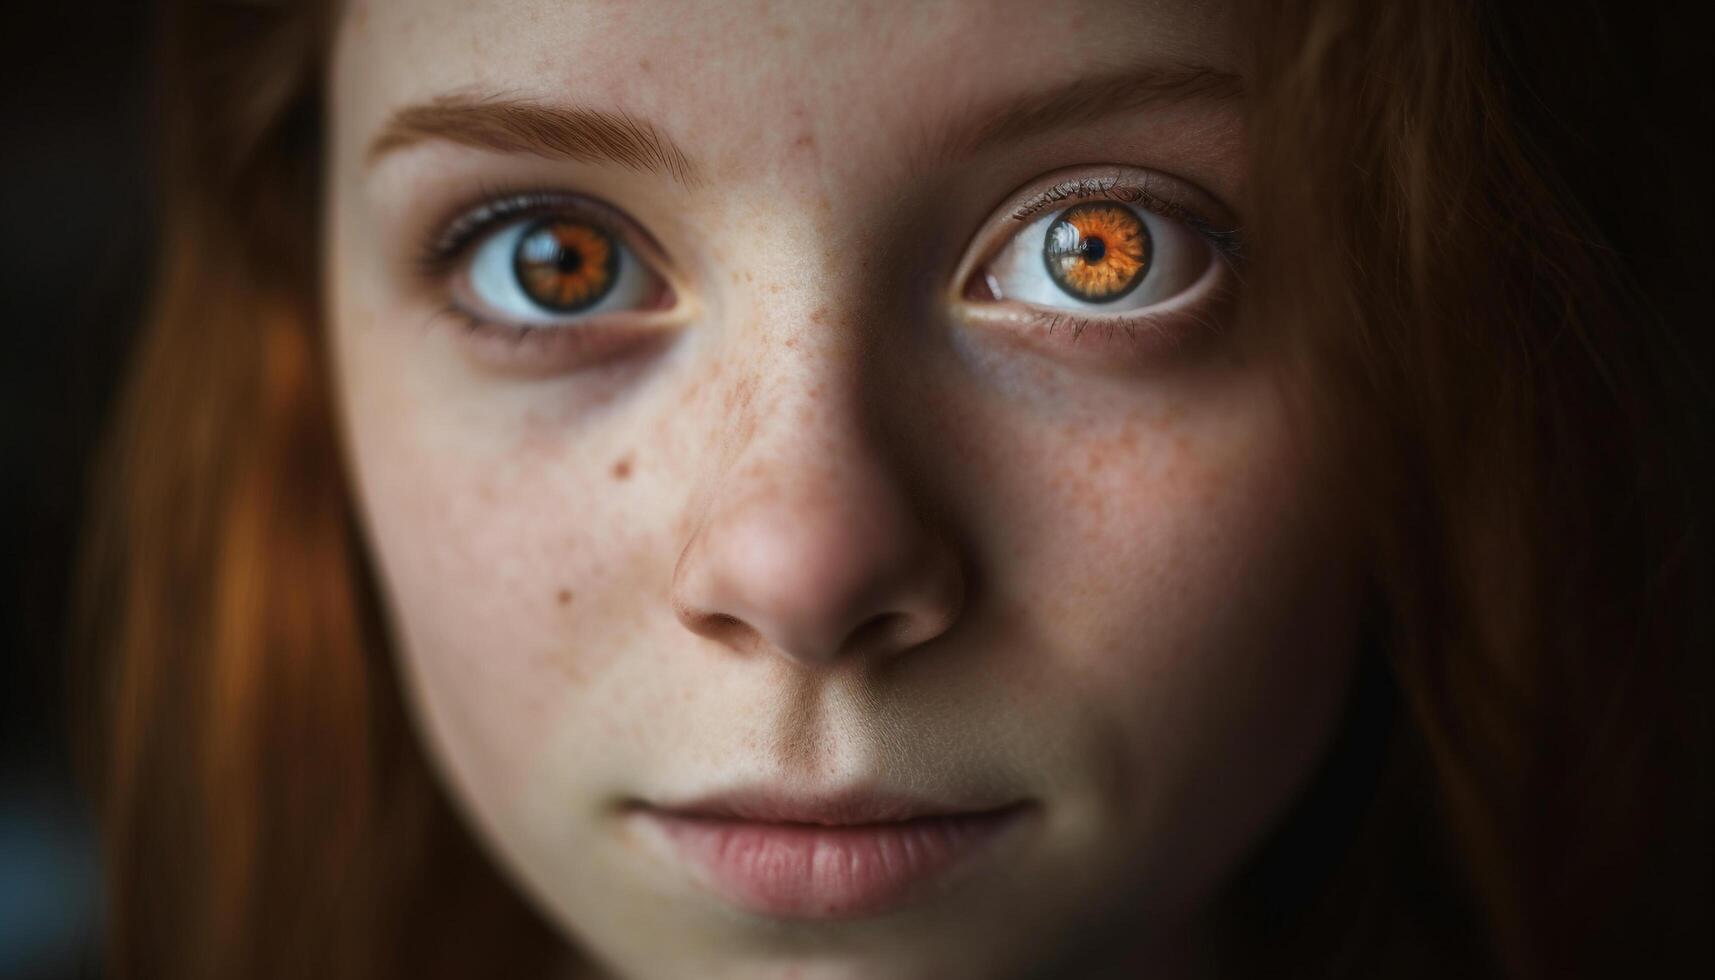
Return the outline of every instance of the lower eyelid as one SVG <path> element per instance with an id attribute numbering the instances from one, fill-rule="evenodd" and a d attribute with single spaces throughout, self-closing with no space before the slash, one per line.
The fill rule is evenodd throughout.
<path id="1" fill-rule="evenodd" d="M 678 332 L 678 319 L 651 311 L 637 314 L 621 313 L 603 317 L 599 322 L 571 327 L 516 325 L 485 320 L 456 305 L 447 305 L 436 316 L 453 321 L 458 345 L 480 366 L 508 376 L 535 377 L 561 376 L 574 371 L 594 370 L 619 360 L 630 362 L 668 345 Z"/>
<path id="2" fill-rule="evenodd" d="M 1007 342 L 1026 346 L 1055 355 L 1116 363 L 1160 361 L 1198 345 L 1201 339 L 1219 333 L 1230 316 L 1230 307 L 1234 294 L 1231 268 L 1217 259 L 1195 284 L 1167 303 L 1133 314 L 1101 316 L 1013 303 L 958 299 L 953 303 L 956 317 L 972 328 Z"/>
<path id="3" fill-rule="evenodd" d="M 1131 358 L 1147 361 L 1159 359 L 1184 346 L 1203 324 L 1195 314 L 1177 313 L 1104 318 L 1090 318 L 1062 311 L 1034 309 L 1005 310 L 968 308 L 962 317 L 967 325 L 1002 342 L 1044 352 L 1052 356 L 1087 357 L 1109 362 L 1122 362 Z"/>

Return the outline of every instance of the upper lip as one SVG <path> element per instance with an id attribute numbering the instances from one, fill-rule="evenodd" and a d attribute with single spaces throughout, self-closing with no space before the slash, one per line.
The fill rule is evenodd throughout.
<path id="1" fill-rule="evenodd" d="M 797 823 L 835 826 L 888 823 L 939 816 L 974 816 L 1012 808 L 1022 802 L 1017 800 L 985 803 L 947 803 L 905 794 L 859 790 L 811 796 L 789 794 L 763 788 L 748 788 L 667 804 L 646 803 L 648 809 L 681 817 L 775 823 Z"/>

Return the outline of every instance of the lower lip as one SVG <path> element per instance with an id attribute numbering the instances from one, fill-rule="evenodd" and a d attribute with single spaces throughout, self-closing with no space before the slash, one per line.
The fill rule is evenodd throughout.
<path id="1" fill-rule="evenodd" d="M 708 882 L 723 898 L 755 913 L 778 918 L 824 920 L 854 918 L 881 913 L 906 903 L 968 864 L 1023 815 L 1022 806 L 1003 810 L 875 824 L 832 826 L 686 816 L 648 809 L 640 812 L 663 831 L 682 857 L 706 872 Z"/>

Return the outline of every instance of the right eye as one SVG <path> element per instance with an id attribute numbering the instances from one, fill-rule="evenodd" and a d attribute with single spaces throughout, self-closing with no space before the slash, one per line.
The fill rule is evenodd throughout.
<path id="1" fill-rule="evenodd" d="M 537 329 L 567 327 L 594 316 L 623 311 L 660 309 L 670 304 L 671 294 L 664 280 L 606 223 L 582 215 L 547 213 L 512 220 L 487 233 L 471 251 L 454 291 L 463 311 L 483 322 Z"/>
<path id="2" fill-rule="evenodd" d="M 981 271 L 991 301 L 1024 303 L 1047 310 L 1087 311 L 1118 316 L 1140 312 L 1173 300 L 1195 285 L 1217 258 L 1212 245 L 1183 222 L 1120 201 L 1094 200 L 1045 214 L 1014 234 Z"/>

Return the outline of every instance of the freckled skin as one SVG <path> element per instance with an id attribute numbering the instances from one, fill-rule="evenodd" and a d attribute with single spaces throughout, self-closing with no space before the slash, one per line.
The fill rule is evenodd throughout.
<path id="1" fill-rule="evenodd" d="M 1336 469 L 1313 434 L 1289 418 L 1260 327 L 1239 316 L 1193 350 L 1118 369 L 1092 349 L 1063 359 L 967 325 L 948 311 L 952 273 L 991 211 L 1025 182 L 1068 165 L 1122 163 L 1172 173 L 1235 205 L 1243 199 L 1242 135 L 1231 109 L 1166 107 L 934 169 L 920 143 L 979 102 L 1064 79 L 1079 66 L 1153 60 L 1242 68 L 1244 43 L 1221 3 L 1071 3 L 1046 16 L 1032 3 L 559 3 L 516 0 L 361 0 L 348 6 L 334 54 L 326 261 L 329 316 L 348 451 L 418 723 L 443 779 L 507 873 L 590 958 L 623 978 L 996 978 L 1071 944 L 1123 893 L 1136 921 L 1110 959 L 1156 977 L 1192 976 L 1213 896 L 1292 801 L 1327 742 L 1352 667 L 1355 569 L 1328 483 Z M 981 789 L 1034 800 L 1040 818 L 996 868 L 884 917 L 787 925 L 735 912 L 624 832 L 615 810 L 624 800 L 681 798 L 758 781 L 807 793 L 860 784 L 942 797 Z M 609 369 L 524 379 L 486 368 L 437 313 L 447 298 L 400 270 L 437 215 L 490 186 L 549 186 L 599 196 L 658 238 L 693 314 L 669 345 Z M 492 90 L 634 114 L 682 145 L 705 177 L 694 189 L 617 169 L 429 145 L 365 168 L 367 141 L 393 110 L 445 92 Z"/>

